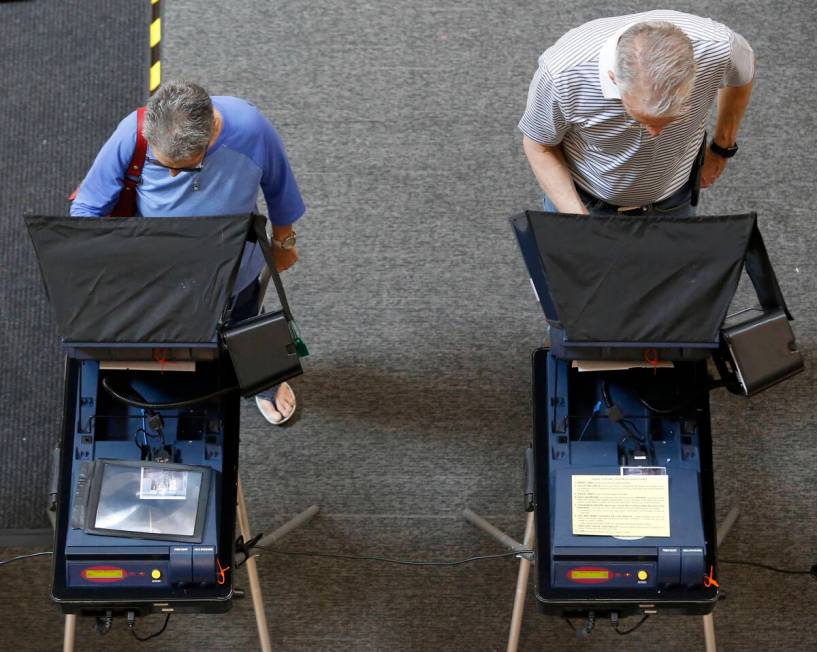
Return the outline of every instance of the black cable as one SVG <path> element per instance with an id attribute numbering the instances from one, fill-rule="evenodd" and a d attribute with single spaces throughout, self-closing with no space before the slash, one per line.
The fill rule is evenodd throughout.
<path id="1" fill-rule="evenodd" d="M 53 553 L 51 550 L 46 552 L 40 552 L 23 555 L 4 560 L 0 560 L 0 566 L 14 562 L 19 560 L 41 556 L 52 555 Z"/>
<path id="2" fill-rule="evenodd" d="M 602 383 L 602 388 L 601 386 L 602 393 L 602 397 L 605 405 L 608 409 L 613 406 L 609 391 L 609 385 L 606 379 Z"/>
<path id="3" fill-rule="evenodd" d="M 691 403 L 697 397 L 701 395 L 706 394 L 715 389 L 726 386 L 725 380 L 717 380 L 710 383 L 698 391 L 690 392 L 685 398 L 668 408 L 658 408 L 649 402 L 636 390 L 636 396 L 641 404 L 654 413 L 665 415 L 677 412 Z"/>
<path id="4" fill-rule="evenodd" d="M 658 408 L 651 404 L 639 394 L 636 395 L 641 404 L 653 413 L 661 415 L 668 415 L 676 413 L 691 402 L 691 399 L 677 403 L 670 408 Z"/>
<path id="5" fill-rule="evenodd" d="M 143 428 L 139 427 L 141 428 L 137 428 L 134 432 L 134 437 L 141 432 L 142 433 L 147 437 L 152 438 L 160 438 L 160 434 L 152 434 L 148 432 Z"/>
<path id="6" fill-rule="evenodd" d="M 636 439 L 643 444 L 646 445 L 647 442 L 646 437 L 641 434 L 637 427 L 633 422 L 628 419 L 622 419 L 618 422 L 624 430 L 632 437 Z M 629 429 L 625 427 L 629 425 Z"/>
<path id="7" fill-rule="evenodd" d="M 144 637 L 140 637 L 136 632 L 133 623 L 129 623 L 129 630 L 131 633 L 138 641 L 143 642 L 150 640 L 159 636 L 166 630 L 169 621 L 172 614 L 172 612 L 168 612 L 165 621 L 163 625 L 159 630 L 154 633 Z"/>
<path id="8" fill-rule="evenodd" d="M 426 561 L 404 560 L 373 556 L 362 556 L 328 553 L 321 553 L 309 551 L 296 551 L 256 545 L 252 548 L 260 548 L 276 554 L 295 556 L 302 556 L 378 562 L 417 566 L 456 566 L 476 561 L 510 557 L 527 554 L 533 554 L 534 550 L 523 549 L 492 555 L 474 556 L 458 560 L 436 560 Z"/>
<path id="9" fill-rule="evenodd" d="M 108 383 L 108 378 L 103 378 L 102 384 L 108 393 L 117 400 L 127 405 L 140 408 L 161 410 L 164 409 L 178 409 L 192 406 L 239 390 L 238 386 L 221 389 L 206 395 L 172 403 L 151 403 L 143 402 L 131 399 L 115 391 Z"/>
<path id="10" fill-rule="evenodd" d="M 779 573 L 793 575 L 811 575 L 817 581 L 817 564 L 813 565 L 810 570 L 804 570 L 784 569 L 761 563 L 739 560 L 719 559 L 719 563 L 724 564 L 729 564 L 740 565 L 759 568 Z"/>
<path id="11" fill-rule="evenodd" d="M 651 614 L 645 614 L 634 626 L 626 630 L 622 630 L 619 628 L 619 624 L 615 624 L 614 630 L 617 634 L 622 635 L 627 635 L 635 631 L 640 627 L 646 622 L 650 615 Z"/>

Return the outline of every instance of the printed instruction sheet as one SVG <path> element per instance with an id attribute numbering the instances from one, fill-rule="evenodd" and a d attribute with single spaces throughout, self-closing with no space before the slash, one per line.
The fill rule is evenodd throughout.
<path id="1" fill-rule="evenodd" d="M 574 535 L 592 535 L 634 537 L 654 536 L 670 537 L 668 475 L 573 475 L 572 480 L 572 523 Z"/>

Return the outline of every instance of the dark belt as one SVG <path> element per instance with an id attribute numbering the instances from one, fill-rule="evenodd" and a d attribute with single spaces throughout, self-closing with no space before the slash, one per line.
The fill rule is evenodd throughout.
<path id="1" fill-rule="evenodd" d="M 649 212 L 655 210 L 669 210 L 680 206 L 683 202 L 679 202 L 678 195 L 689 191 L 688 183 L 665 199 L 658 201 L 636 206 L 622 206 L 611 204 L 590 194 L 577 186 L 576 188 L 580 197 L 589 209 L 596 208 L 603 208 L 617 211 L 622 214 L 637 214 Z"/>

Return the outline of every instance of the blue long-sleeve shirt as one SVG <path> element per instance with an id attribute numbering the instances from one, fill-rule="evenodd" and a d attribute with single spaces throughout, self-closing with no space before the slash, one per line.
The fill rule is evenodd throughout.
<path id="1" fill-rule="evenodd" d="M 257 210 L 257 195 L 260 187 L 264 195 L 270 221 L 279 226 L 291 224 L 304 214 L 305 207 L 281 140 L 271 123 L 251 104 L 239 98 L 222 96 L 211 98 L 223 119 L 222 131 L 205 156 L 201 172 L 182 172 L 173 178 L 167 169 L 149 162 L 145 163 L 141 182 L 137 189 L 137 213 L 146 217 L 173 216 L 207 216 L 250 213 Z M 103 146 L 83 182 L 70 211 L 73 216 L 103 216 L 110 213 L 122 189 L 124 173 L 132 158 L 136 143 L 136 111 L 121 121 L 114 133 Z M 259 245 L 246 245 L 235 289 L 239 291 L 257 277 L 264 264 Z M 149 145 L 147 157 L 152 159 L 153 153 Z"/>

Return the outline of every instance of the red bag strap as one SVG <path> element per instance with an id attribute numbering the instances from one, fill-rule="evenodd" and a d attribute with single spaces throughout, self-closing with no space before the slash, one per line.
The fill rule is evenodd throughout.
<path id="1" fill-rule="evenodd" d="M 137 110 L 137 120 L 136 143 L 135 149 L 129 165 L 125 172 L 123 182 L 125 188 L 135 189 L 140 180 L 146 157 L 147 147 L 147 142 L 143 134 L 143 128 L 145 107 L 142 107 Z M 69 196 L 69 201 L 74 201 L 82 185 L 78 185 Z M 128 178 L 131 176 L 137 177 L 135 179 Z"/>
<path id="2" fill-rule="evenodd" d="M 142 107 L 137 110 L 136 146 L 131 160 L 124 177 L 124 187 L 134 189 L 138 184 L 140 180 L 146 157 L 147 148 L 148 144 L 143 134 L 143 130 L 145 107 Z"/>

